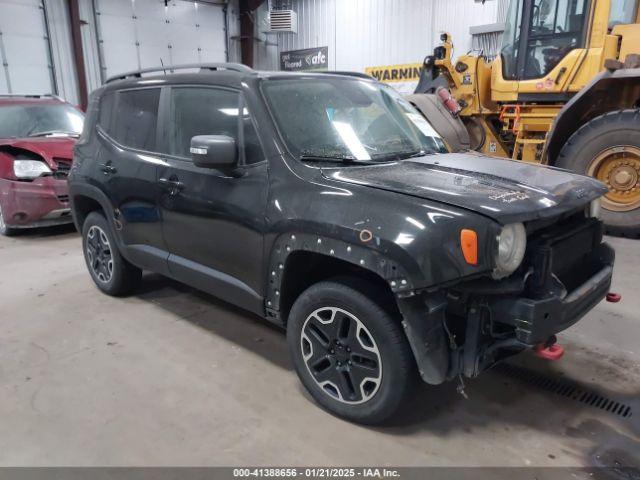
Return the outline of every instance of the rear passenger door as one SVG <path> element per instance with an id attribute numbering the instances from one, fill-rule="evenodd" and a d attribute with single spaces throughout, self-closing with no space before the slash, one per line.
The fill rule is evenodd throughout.
<path id="1" fill-rule="evenodd" d="M 243 106 L 240 92 L 233 89 L 203 86 L 171 87 L 163 98 L 163 113 L 165 163 L 159 167 L 159 181 L 170 184 L 160 192 L 163 235 L 169 251 L 169 269 L 172 276 L 231 302 L 259 313 L 263 313 L 263 241 L 268 184 L 267 164 L 248 110 Z M 212 169 L 198 167 L 193 164 L 190 153 L 190 140 L 195 135 L 227 135 L 237 140 L 239 168 L 235 175 Z M 177 184 L 179 188 L 170 187 Z"/>
<path id="2" fill-rule="evenodd" d="M 125 255 L 139 266 L 162 273 L 167 273 L 167 250 L 162 234 L 158 204 L 157 169 L 162 160 L 158 153 L 158 117 L 161 88 L 138 88 L 106 93 L 101 102 L 97 130 L 101 146 L 98 156 L 97 184 L 102 186 L 113 207 L 116 233 L 124 245 Z"/>

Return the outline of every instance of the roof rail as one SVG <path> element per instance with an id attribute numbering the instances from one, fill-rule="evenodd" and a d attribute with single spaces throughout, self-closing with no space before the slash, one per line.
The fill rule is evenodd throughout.
<path id="1" fill-rule="evenodd" d="M 140 78 L 142 74 L 160 72 L 170 72 L 172 73 L 177 70 L 193 69 L 208 70 L 218 70 L 222 69 L 245 73 L 253 72 L 253 69 L 245 65 L 237 63 L 223 62 L 225 63 L 211 63 L 189 64 L 170 66 L 165 66 L 149 68 L 132 71 L 110 77 L 105 82 L 105 84 L 118 80 L 123 80 L 130 77 L 133 78 Z"/>
<path id="2" fill-rule="evenodd" d="M 317 73 L 330 74 L 337 75 L 350 76 L 367 79 L 372 80 L 377 80 L 372 76 L 368 74 L 360 72 L 344 71 L 318 71 L 316 72 L 309 72 L 312 73 Z"/>
<path id="3" fill-rule="evenodd" d="M 5 94 L 0 94 L 0 97 L 3 98 L 19 97 L 26 98 L 36 98 L 47 97 L 59 99 L 59 98 L 61 98 L 54 94 L 32 94 L 9 93 Z"/>

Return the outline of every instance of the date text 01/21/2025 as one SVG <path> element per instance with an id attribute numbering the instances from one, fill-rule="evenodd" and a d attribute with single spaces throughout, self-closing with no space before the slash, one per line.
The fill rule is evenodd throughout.
<path id="1" fill-rule="evenodd" d="M 280 478 L 285 477 L 296 478 L 294 477 L 309 478 L 355 478 L 359 477 L 366 478 L 398 478 L 400 475 L 398 471 L 394 469 L 380 468 L 356 468 L 315 467 L 311 468 L 238 468 L 233 470 L 233 478 L 256 477 L 276 477 Z"/>

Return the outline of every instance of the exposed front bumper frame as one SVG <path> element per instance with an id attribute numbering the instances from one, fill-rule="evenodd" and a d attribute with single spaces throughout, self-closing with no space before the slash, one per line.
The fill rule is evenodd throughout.
<path id="1" fill-rule="evenodd" d="M 523 298 L 496 298 L 488 302 L 495 321 L 515 326 L 516 339 L 525 345 L 532 346 L 545 341 L 551 336 L 568 328 L 579 320 L 605 297 L 609 291 L 611 284 L 615 254 L 613 249 L 607 243 L 601 243 L 592 255 L 590 261 L 594 262 L 594 274 L 580 285 L 565 295 L 555 294 L 539 299 Z"/>

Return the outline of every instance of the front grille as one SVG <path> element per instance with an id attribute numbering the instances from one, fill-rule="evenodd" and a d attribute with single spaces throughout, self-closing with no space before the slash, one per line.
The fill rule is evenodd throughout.
<path id="1" fill-rule="evenodd" d="M 60 202 L 65 204 L 69 202 L 69 195 L 58 195 L 57 197 Z"/>
<path id="2" fill-rule="evenodd" d="M 68 176 L 72 165 L 72 161 L 68 159 L 54 158 L 54 160 L 56 163 L 56 169 L 53 174 L 55 178 L 62 179 L 66 179 Z"/>

